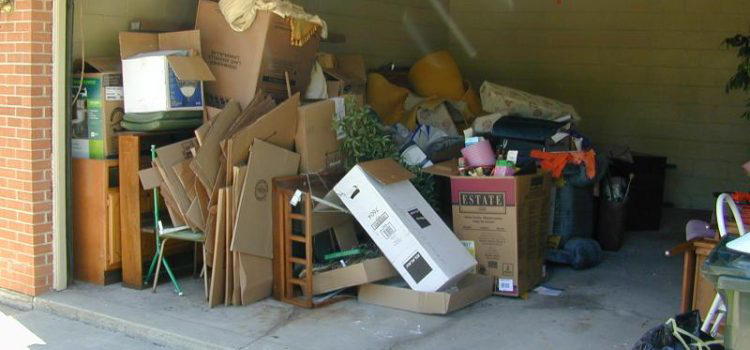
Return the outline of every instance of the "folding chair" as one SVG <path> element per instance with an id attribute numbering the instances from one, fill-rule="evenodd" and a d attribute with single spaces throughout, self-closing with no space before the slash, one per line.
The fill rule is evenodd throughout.
<path id="1" fill-rule="evenodd" d="M 162 263 L 178 295 L 182 296 L 183 292 L 164 254 L 166 243 L 170 240 L 176 240 L 192 242 L 196 245 L 205 243 L 205 233 L 194 231 L 186 226 L 173 228 L 164 228 L 160 219 L 159 208 L 159 196 L 158 187 L 154 187 L 153 192 L 154 207 L 155 239 L 155 253 L 144 281 L 146 285 L 154 272 L 152 292 L 156 292 Z M 204 293 L 208 296 L 208 286 L 205 247 L 202 247 L 203 257 L 203 266 L 201 271 L 204 281 Z M 155 145 L 151 145 L 151 155 L 152 161 L 156 159 Z M 197 254 L 194 254 L 194 273 L 195 273 L 197 261 Z M 156 267 L 155 274 L 153 268 Z"/>
<path id="2" fill-rule="evenodd" d="M 723 193 L 718 196 L 716 203 L 716 217 L 720 235 L 722 237 L 726 236 L 727 232 L 726 222 L 724 214 L 724 204 L 728 205 L 732 213 L 738 229 L 740 236 L 745 234 L 745 227 L 738 207 L 730 195 L 726 193 Z M 721 322 L 726 314 L 726 307 L 720 295 L 717 293 L 702 325 L 701 330 L 706 333 L 716 336 Z"/>

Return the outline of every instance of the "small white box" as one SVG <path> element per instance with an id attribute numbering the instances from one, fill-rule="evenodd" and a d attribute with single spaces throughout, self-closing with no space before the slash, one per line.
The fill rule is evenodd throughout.
<path id="1" fill-rule="evenodd" d="M 432 292 L 442 290 L 455 284 L 466 274 L 473 270 L 477 262 L 409 181 L 414 175 L 402 167 L 392 159 L 385 159 L 361 163 L 349 171 L 334 187 L 335 192 L 410 287 L 416 291 Z"/>
<path id="2" fill-rule="evenodd" d="M 123 78 L 124 109 L 126 113 L 147 113 L 151 112 L 203 110 L 204 106 L 203 81 L 214 80 L 214 76 L 199 54 L 200 46 L 199 32 L 195 31 L 179 32 L 155 34 L 122 32 L 120 36 Z M 151 40 L 156 44 L 144 45 L 141 41 Z"/>

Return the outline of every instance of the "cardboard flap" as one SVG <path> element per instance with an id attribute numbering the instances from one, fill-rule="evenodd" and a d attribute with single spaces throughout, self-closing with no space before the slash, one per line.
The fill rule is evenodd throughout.
<path id="1" fill-rule="evenodd" d="M 168 32 L 158 34 L 158 44 L 159 50 L 192 50 L 200 56 L 201 49 L 200 34 L 200 30 L 186 30 L 188 31 Z"/>
<path id="2" fill-rule="evenodd" d="M 183 81 L 191 81 L 195 80 L 204 81 L 212 81 L 216 79 L 203 59 L 199 56 L 167 56 L 167 60 L 177 77 L 179 79 Z"/>
<path id="3" fill-rule="evenodd" d="M 150 190 L 159 186 L 160 186 L 162 182 L 162 178 L 158 170 L 154 167 L 150 168 L 144 169 L 138 172 L 141 182 L 142 186 L 144 190 Z"/>
<path id="4" fill-rule="evenodd" d="M 343 71 L 338 68 L 333 68 L 331 69 L 323 69 L 323 72 L 328 75 L 337 80 L 341 81 L 345 83 L 352 84 L 361 85 L 365 83 L 365 80 L 359 78 L 349 74 Z"/>
<path id="5" fill-rule="evenodd" d="M 385 185 L 396 183 L 414 178 L 416 176 L 404 168 L 392 159 L 382 159 L 378 160 L 369 161 L 358 164 L 366 173 L 374 178 L 381 183 Z"/>
<path id="6" fill-rule="evenodd" d="M 125 59 L 137 54 L 145 52 L 158 51 L 160 48 L 158 34 L 150 33 L 128 32 L 119 32 L 120 55 L 121 59 Z"/>
<path id="7" fill-rule="evenodd" d="M 454 159 L 442 162 L 433 165 L 433 166 L 423 169 L 423 173 L 424 172 L 434 175 L 448 177 L 455 176 L 459 176 L 457 161 Z"/>

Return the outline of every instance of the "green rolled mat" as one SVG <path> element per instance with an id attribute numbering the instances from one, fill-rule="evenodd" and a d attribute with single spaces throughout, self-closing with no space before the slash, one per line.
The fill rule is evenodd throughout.
<path id="1" fill-rule="evenodd" d="M 123 116 L 123 120 L 133 123 L 147 123 L 164 120 L 177 120 L 201 118 L 203 117 L 203 111 L 168 111 L 145 113 L 127 113 Z"/>
<path id="2" fill-rule="evenodd" d="M 141 131 L 145 132 L 154 131 L 164 131 L 195 128 L 199 126 L 203 123 L 202 117 L 198 118 L 182 119 L 174 119 L 158 120 L 144 123 L 132 122 L 125 120 L 121 121 L 121 125 L 124 129 L 132 131 Z"/>

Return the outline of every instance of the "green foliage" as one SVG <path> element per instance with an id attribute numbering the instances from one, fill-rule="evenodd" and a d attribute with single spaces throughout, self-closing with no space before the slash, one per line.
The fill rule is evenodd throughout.
<path id="1" fill-rule="evenodd" d="M 343 132 L 345 136 L 341 143 L 341 148 L 345 170 L 348 171 L 358 163 L 371 160 L 390 158 L 398 161 L 407 169 L 417 176 L 410 181 L 431 206 L 437 210 L 437 196 L 435 192 L 435 181 L 432 175 L 423 172 L 421 168 L 404 164 L 401 160 L 396 146 L 391 136 L 384 128 L 377 114 L 368 107 L 364 108 L 359 107 L 353 99 L 346 99 L 346 116 L 340 120 L 334 119 L 334 128 Z"/>
<path id="2" fill-rule="evenodd" d="M 740 90 L 746 92 L 750 91 L 750 36 L 738 34 L 724 40 L 724 45 L 728 48 L 733 48 L 737 49 L 737 55 L 740 59 L 740 63 L 738 64 L 736 73 L 732 76 L 726 84 L 725 89 L 727 93 L 732 90 Z M 749 98 L 746 104 L 747 110 L 742 114 L 742 118 L 750 119 L 750 100 Z"/>

